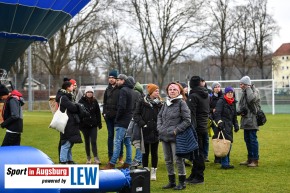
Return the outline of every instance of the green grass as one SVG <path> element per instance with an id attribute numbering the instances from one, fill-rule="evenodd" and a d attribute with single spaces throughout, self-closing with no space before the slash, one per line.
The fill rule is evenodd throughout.
<path id="1" fill-rule="evenodd" d="M 239 166 L 239 162 L 246 160 L 246 148 L 243 139 L 243 131 L 241 130 L 234 135 L 234 142 L 231 153 L 231 162 L 236 168 L 232 170 L 221 170 L 219 165 L 213 163 L 213 151 L 210 143 L 210 151 L 209 158 L 211 162 L 206 163 L 205 178 L 205 184 L 194 186 L 189 184 L 183 192 L 199 193 L 210 192 L 233 193 L 242 192 L 251 192 L 255 193 L 259 192 L 290 192 L 290 188 L 289 184 L 290 178 L 290 158 L 289 149 L 290 145 L 289 114 L 271 115 L 267 114 L 268 122 L 262 127 L 258 133 L 258 137 L 260 148 L 260 159 L 258 168 L 248 168 L 244 166 Z M 22 145 L 31 146 L 39 149 L 45 153 L 56 163 L 58 162 L 57 148 L 59 139 L 59 134 L 57 131 L 47 128 L 53 115 L 49 112 L 24 112 L 24 132 L 22 136 Z M 162 190 L 162 186 L 168 182 L 161 144 L 159 146 L 159 164 L 157 172 L 157 181 L 151 181 L 151 192 L 173 192 L 173 190 Z M 106 124 L 103 123 L 104 128 L 99 131 L 98 136 L 99 157 L 104 165 L 107 161 L 107 140 Z M 86 158 L 84 144 L 76 144 L 73 148 L 73 157 L 76 162 L 84 164 Z M 0 138 L 1 144 L 5 133 L 5 130 L 0 130 Z M 186 167 L 188 176 L 190 172 L 190 168 Z"/>

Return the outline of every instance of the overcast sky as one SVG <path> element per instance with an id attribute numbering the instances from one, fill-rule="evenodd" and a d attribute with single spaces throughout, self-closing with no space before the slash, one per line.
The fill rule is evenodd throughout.
<path id="1" fill-rule="evenodd" d="M 273 52 L 277 50 L 283 43 L 290 43 L 290 0 L 268 0 L 269 10 L 269 12 L 273 14 L 274 18 L 280 27 L 280 31 L 279 36 L 276 36 L 273 38 L 272 49 Z"/>

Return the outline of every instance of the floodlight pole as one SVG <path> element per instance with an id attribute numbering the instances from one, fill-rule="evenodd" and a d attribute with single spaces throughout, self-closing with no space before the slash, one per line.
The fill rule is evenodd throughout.
<path id="1" fill-rule="evenodd" d="M 32 71 L 31 56 L 31 46 L 29 46 L 28 49 L 28 60 L 27 58 L 28 62 L 27 60 L 28 64 L 28 111 L 32 111 Z"/>

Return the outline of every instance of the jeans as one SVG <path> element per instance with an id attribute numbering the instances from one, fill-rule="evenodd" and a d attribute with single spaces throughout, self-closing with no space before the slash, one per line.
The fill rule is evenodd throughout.
<path id="1" fill-rule="evenodd" d="M 126 148 L 126 158 L 125 163 L 129 164 L 130 165 L 132 161 L 132 155 L 131 138 L 129 137 L 125 137 L 126 132 L 126 128 L 120 127 L 115 127 L 115 134 L 114 145 L 114 149 L 112 157 L 110 161 L 111 164 L 116 164 L 121 150 L 122 144 L 122 142 L 123 140 Z"/>
<path id="2" fill-rule="evenodd" d="M 140 148 L 136 148 L 136 152 L 134 160 L 138 161 L 139 163 L 142 162 L 142 156 L 141 149 Z"/>
<path id="3" fill-rule="evenodd" d="M 251 160 L 259 160 L 259 146 L 257 138 L 257 130 L 244 130 L 244 141 L 245 141 L 248 153 L 248 159 Z"/>
<path id="4" fill-rule="evenodd" d="M 72 159 L 72 151 L 71 151 L 74 144 L 70 143 L 70 141 L 66 141 L 62 146 L 61 144 L 60 157 L 60 162 L 64 162 L 71 161 Z"/>
<path id="5" fill-rule="evenodd" d="M 108 132 L 108 143 L 107 141 L 108 149 L 108 157 L 111 158 L 113 154 L 114 140 L 114 118 L 105 118 L 106 123 Z M 120 152 L 119 157 L 122 157 L 123 155 L 123 140 L 122 143 Z"/>
<path id="6" fill-rule="evenodd" d="M 228 154 L 226 156 L 221 158 L 221 165 L 224 166 L 229 166 L 230 164 L 230 153 L 232 145 L 230 145 L 230 149 Z"/>

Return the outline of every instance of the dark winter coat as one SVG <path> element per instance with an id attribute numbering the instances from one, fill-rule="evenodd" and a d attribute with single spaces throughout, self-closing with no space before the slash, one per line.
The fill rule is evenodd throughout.
<path id="1" fill-rule="evenodd" d="M 176 140 L 176 135 L 175 136 L 174 131 L 176 134 L 183 131 L 191 124 L 191 120 L 190 111 L 186 103 L 186 102 L 179 98 L 174 100 L 173 100 L 171 105 L 169 107 L 166 102 L 162 107 L 158 115 L 157 124 L 157 128 L 159 136 L 160 141 L 171 142 L 175 142 Z"/>
<path id="2" fill-rule="evenodd" d="M 85 96 L 83 96 L 79 101 L 79 103 L 83 104 L 87 110 L 88 110 L 90 115 L 85 117 L 81 120 L 81 129 L 92 128 L 97 128 L 95 127 L 102 128 L 101 115 L 99 104 L 96 98 L 92 98 L 92 100 L 89 100 L 89 98 Z"/>
<path id="3" fill-rule="evenodd" d="M 235 129 L 239 129 L 238 121 L 237 120 L 237 116 L 236 105 L 237 101 L 235 100 L 231 105 L 227 103 L 223 96 L 222 98 L 219 99 L 216 105 L 216 110 L 214 114 L 215 120 L 216 124 L 217 123 L 221 120 L 223 125 L 224 130 L 223 130 L 225 138 L 233 142 L 233 126 Z"/>
<path id="4" fill-rule="evenodd" d="M 219 99 L 223 96 L 222 92 L 219 92 L 216 97 L 213 92 L 212 96 L 211 94 L 210 101 L 210 115 L 214 120 L 214 114 L 213 109 L 217 108 L 216 107 L 216 105 Z"/>
<path id="5" fill-rule="evenodd" d="M 134 108 L 133 100 L 132 95 L 133 97 L 133 89 L 134 85 L 129 81 L 125 81 L 123 85 L 120 86 L 119 97 L 117 107 L 117 112 L 115 120 L 115 127 L 122 127 L 127 129 L 130 122 L 132 118 L 133 114 L 133 108 Z"/>
<path id="6" fill-rule="evenodd" d="M 65 141 L 69 141 L 72 143 L 82 143 L 82 140 L 79 128 L 80 123 L 79 122 L 78 112 L 79 114 L 78 106 L 73 102 L 72 94 L 66 92 L 65 90 L 61 89 L 57 92 L 56 98 L 56 102 L 59 104 L 60 102 L 60 109 L 63 113 L 66 109 L 67 110 L 67 114 L 69 118 L 66 126 L 64 134 L 61 133 L 61 137 L 60 138 L 63 144 Z M 60 97 L 61 99 L 61 104 L 60 101 Z"/>
<path id="7" fill-rule="evenodd" d="M 189 108 L 191 112 L 191 117 L 192 123 L 196 128 L 197 133 L 202 132 L 208 132 L 207 126 L 208 122 L 209 114 L 209 97 L 207 88 L 199 86 L 195 87 L 194 86 L 190 92 L 187 102 Z"/>
<path id="8" fill-rule="evenodd" d="M 137 123 L 140 128 L 142 128 L 143 134 L 144 143 L 154 143 L 158 141 L 157 121 L 157 117 L 160 110 L 162 106 L 162 102 L 154 103 L 150 103 L 148 95 L 136 102 L 136 108 L 134 112 L 134 116 L 133 117 L 135 122 Z M 147 127 L 143 126 L 147 125 Z"/>
<path id="9" fill-rule="evenodd" d="M 1 122 L 1 127 L 13 132 L 22 133 L 23 131 L 23 116 L 22 107 L 20 107 L 24 105 L 22 94 L 15 90 L 11 92 L 11 94 L 7 99 L 4 104 L 2 114 L 4 122 L 2 124 Z"/>
<path id="10" fill-rule="evenodd" d="M 103 113 L 104 117 L 110 118 L 111 119 L 115 119 L 117 111 L 117 105 L 119 98 L 119 90 L 118 86 L 113 87 L 110 83 L 109 85 L 106 89 L 104 94 L 103 105 Z"/>

